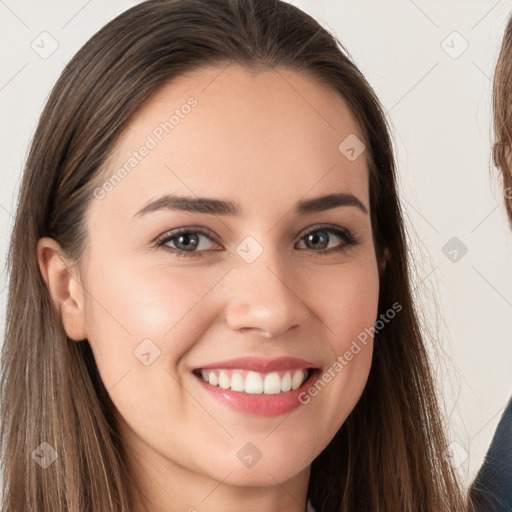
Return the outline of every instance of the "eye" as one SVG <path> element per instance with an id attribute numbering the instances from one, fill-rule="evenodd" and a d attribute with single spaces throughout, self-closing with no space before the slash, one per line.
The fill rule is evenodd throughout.
<path id="1" fill-rule="evenodd" d="M 353 246 L 358 244 L 359 240 L 347 230 L 335 225 L 316 225 L 309 228 L 306 234 L 302 235 L 300 241 L 305 243 L 307 248 L 311 249 L 320 255 L 328 255 L 334 252 L 340 252 L 346 250 L 347 246 Z M 337 238 L 343 241 L 334 246 L 328 247 L 333 238 Z"/>
<path id="2" fill-rule="evenodd" d="M 212 235 L 207 231 L 201 228 L 187 227 L 189 228 L 181 228 L 167 233 L 162 237 L 156 241 L 156 245 L 174 254 L 179 257 L 188 257 L 203 256 L 200 253 L 208 249 L 212 244 L 216 247 L 220 247 L 212 240 Z M 210 239 L 211 243 L 205 242 L 204 239 Z M 169 244 L 175 244 L 171 247 Z"/>

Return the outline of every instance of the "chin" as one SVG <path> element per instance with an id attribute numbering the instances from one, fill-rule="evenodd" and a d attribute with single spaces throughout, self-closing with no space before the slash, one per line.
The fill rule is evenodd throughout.
<path id="1" fill-rule="evenodd" d="M 216 480 L 221 481 L 225 484 L 241 487 L 272 487 L 279 483 L 283 483 L 295 477 L 306 468 L 302 468 L 297 472 L 297 466 L 292 465 L 288 460 L 285 464 L 262 466 L 258 468 L 256 466 L 252 468 L 235 468 L 230 475 L 226 478 L 226 474 L 221 475 L 217 475 Z"/>

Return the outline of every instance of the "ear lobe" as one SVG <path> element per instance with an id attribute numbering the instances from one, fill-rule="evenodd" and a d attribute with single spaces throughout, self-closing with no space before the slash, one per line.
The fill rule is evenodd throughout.
<path id="1" fill-rule="evenodd" d="M 48 237 L 40 238 L 37 245 L 37 253 L 40 271 L 46 284 L 53 302 L 60 313 L 67 336 L 74 341 L 80 341 L 87 338 L 85 325 L 83 288 L 78 271 L 71 261 L 64 256 L 58 242 Z"/>

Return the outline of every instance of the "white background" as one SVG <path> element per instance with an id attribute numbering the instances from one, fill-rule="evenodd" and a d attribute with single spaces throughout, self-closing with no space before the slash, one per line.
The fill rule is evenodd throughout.
<path id="1" fill-rule="evenodd" d="M 502 412 L 512 392 L 512 348 L 512 234 L 507 223 L 498 174 L 491 161 L 491 79 L 505 23 L 512 7 L 509 1 L 378 0 L 296 0 L 292 3 L 306 11 L 340 39 L 377 93 L 389 115 L 396 144 L 402 198 L 413 256 L 415 293 L 425 325 L 439 352 L 435 366 L 451 440 L 456 443 L 454 461 L 464 481 L 469 484 L 480 466 Z M 127 0 L 45 0 L 0 0 L 1 67 L 0 84 L 1 133 L 0 252 L 5 262 L 21 173 L 31 138 L 47 96 L 66 63 L 94 32 L 115 16 L 138 2 Z M 45 30 L 59 45 L 49 57 L 43 59 L 30 45 L 39 43 Z M 454 263 L 441 250 L 455 236 L 469 251 Z M 4 269 L 1 276 L 1 307 L 2 333 L 5 314 L 7 277 Z M 467 43 L 469 48 L 459 55 Z"/>

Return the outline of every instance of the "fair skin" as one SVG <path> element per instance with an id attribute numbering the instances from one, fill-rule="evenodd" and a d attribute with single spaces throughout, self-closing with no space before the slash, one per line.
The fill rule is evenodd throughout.
<path id="1" fill-rule="evenodd" d="M 269 511 L 304 512 L 311 463 L 328 444 L 356 404 L 366 384 L 372 357 L 372 340 L 308 403 L 281 414 L 235 409 L 211 396 L 206 382 L 193 372 L 215 362 L 250 356 L 268 360 L 288 356 L 311 362 L 316 370 L 306 387 L 315 382 L 377 317 L 379 278 L 369 212 L 368 169 L 364 155 L 350 162 L 337 147 L 350 133 L 364 139 L 343 98 L 302 73 L 284 69 L 252 73 L 234 64 L 221 73 L 219 68 L 200 69 L 161 89 L 144 104 L 117 141 L 108 169 L 118 170 L 169 114 L 193 96 L 199 103 L 101 200 L 92 197 L 87 214 L 88 236 L 81 273 L 58 250 L 58 243 L 46 237 L 38 242 L 40 269 L 60 310 L 69 339 L 89 341 L 103 381 L 117 410 L 121 434 L 154 512 L 196 510 L 200 512 Z M 209 214 L 162 209 L 140 216 L 134 215 L 150 201 L 166 193 L 213 198 L 238 203 L 244 215 Z M 155 239 L 175 229 L 188 226 L 199 240 L 195 257 L 179 257 L 156 245 Z M 351 204 L 300 214 L 294 211 L 297 202 L 339 192 L 354 196 L 364 208 Z M 263 252 L 250 264 L 235 250 L 249 236 L 256 240 Z M 152 341 L 142 352 L 160 350 L 160 356 L 146 366 L 134 354 L 144 338 Z M 359 242 L 351 246 L 339 235 L 325 228 L 328 223 L 350 232 Z M 255 456 L 254 444 L 262 458 L 248 467 L 237 454 L 243 447 Z M 307 240 L 306 229 L 319 223 L 316 233 L 329 241 Z M 166 246 L 185 252 L 178 236 Z M 239 390 L 242 401 L 255 395 Z M 275 400 L 275 394 L 259 395 L 264 400 Z M 205 228 L 211 235 L 197 234 L 197 228 Z M 254 253 L 258 245 L 241 245 Z"/>

